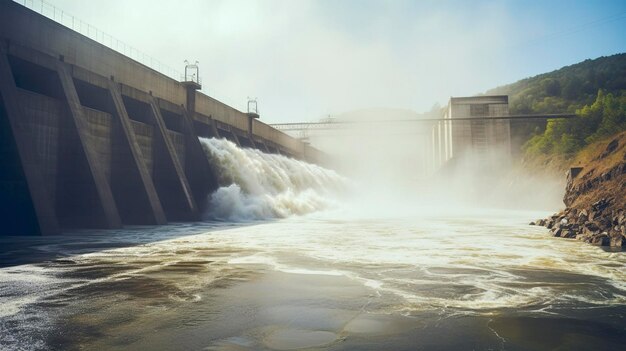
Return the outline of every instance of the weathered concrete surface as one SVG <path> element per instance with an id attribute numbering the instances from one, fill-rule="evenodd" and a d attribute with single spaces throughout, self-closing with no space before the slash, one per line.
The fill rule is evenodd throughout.
<path id="1" fill-rule="evenodd" d="M 207 195 L 212 191 L 217 189 L 218 184 L 216 174 L 209 163 L 204 150 L 200 142 L 193 126 L 193 122 L 185 109 L 181 109 L 183 114 L 183 126 L 186 144 L 185 147 L 185 158 L 188 160 L 185 165 L 185 171 L 195 199 L 196 203 L 204 207 L 208 200 Z"/>
<path id="2" fill-rule="evenodd" d="M 163 182 L 165 189 L 172 189 L 172 194 L 166 198 L 182 196 L 182 201 L 179 201 L 178 210 L 182 211 L 187 213 L 191 219 L 197 219 L 199 215 L 197 206 L 184 170 L 173 142 L 169 136 L 159 108 L 154 98 L 150 95 L 149 102 L 151 112 L 156 128 L 159 142 L 165 150 L 164 155 L 165 165 L 173 178 L 174 182 L 178 187 L 178 191 L 175 191 L 170 187 L 164 184 L 171 182 Z M 167 174 L 167 171 L 158 173 L 161 174 Z"/>
<path id="3" fill-rule="evenodd" d="M 116 82 L 133 87 L 144 92 L 151 92 L 154 97 L 168 101 L 178 106 L 185 106 L 189 112 L 193 111 L 228 125 L 246 134 L 248 130 L 248 115 L 195 90 L 191 96 L 183 84 L 143 65 L 113 50 L 9 0 L 1 0 L 0 5 L 0 36 L 7 38 L 10 42 L 32 48 L 56 58 L 63 57 L 64 62 L 108 79 L 113 76 Z M 255 119 L 253 123 L 254 135 L 265 140 L 270 140 L 281 146 L 287 154 L 299 158 L 303 158 L 305 145 L 298 140 Z M 187 106 L 192 100 L 194 106 Z M 192 117 L 197 118 L 193 112 Z"/>
<path id="4" fill-rule="evenodd" d="M 59 227 L 49 193 L 44 185 L 40 168 L 40 163 L 36 156 L 32 136 L 22 121 L 23 112 L 19 104 L 13 77 L 4 47 L 0 47 L 0 113 L 2 120 L 2 140 L 14 145 L 14 148 L 9 145 L 3 147 L 2 153 L 7 156 L 1 158 L 5 169 L 0 173 L 1 193 L 2 197 L 0 210 L 2 221 L 2 226 L 11 234 L 40 234 L 47 235 L 59 233 Z M 28 216 L 33 212 L 37 223 L 32 223 Z M 23 229 L 24 233 L 20 233 Z"/>
<path id="5" fill-rule="evenodd" d="M 228 138 L 239 145 L 317 162 L 323 158 L 320 152 L 248 115 L 199 92 L 194 86 L 176 81 L 26 8 L 9 0 L 0 0 L 0 86 L 2 94 L 0 101 L 0 159 L 6 167 L 0 172 L 0 201 L 3 219 L 15 219 L 14 224 L 0 229 L 0 235 L 55 234 L 63 228 L 78 227 L 118 228 L 123 224 L 160 224 L 170 220 L 197 220 L 206 208 L 210 193 L 217 188 L 217 177 L 199 141 L 198 136 Z"/>
<path id="6" fill-rule="evenodd" d="M 120 169 L 125 178 L 118 183 L 125 195 L 125 197 L 122 201 L 126 203 L 127 208 L 123 210 L 124 212 L 135 211 L 143 212 L 145 215 L 140 217 L 151 216 L 150 220 L 155 224 L 166 224 L 166 218 L 151 177 L 142 156 L 138 141 L 125 107 L 119 88 L 115 82 L 111 81 L 109 87 L 115 109 L 119 120 L 122 133 L 122 143 L 126 150 L 124 154 L 129 156 L 129 169 Z M 128 202 L 126 195 L 139 192 L 137 201 Z M 135 182 L 128 181 L 131 176 L 140 177 L 139 181 Z M 137 208 L 144 205 L 144 209 Z"/>
<path id="7" fill-rule="evenodd" d="M 103 214 L 101 225 L 107 228 L 119 228 L 121 225 L 121 219 L 116 206 L 109 182 L 106 176 L 102 166 L 99 162 L 93 143 L 90 142 L 88 134 L 88 124 L 87 124 L 74 82 L 69 71 L 69 66 L 63 62 L 59 62 L 57 66 L 57 70 L 60 82 L 69 108 L 72 125 L 76 131 L 82 152 L 87 165 L 89 176 L 88 183 L 93 183 L 98 200 L 93 202 L 100 206 Z M 89 184 L 80 183 L 76 183 L 71 186 L 75 191 L 85 190 L 89 192 Z M 79 176 L 74 179 L 80 179 Z"/>

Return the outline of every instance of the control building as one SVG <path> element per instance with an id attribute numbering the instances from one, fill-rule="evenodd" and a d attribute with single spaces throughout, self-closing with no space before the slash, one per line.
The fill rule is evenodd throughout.
<path id="1" fill-rule="evenodd" d="M 511 150 L 510 119 L 496 118 L 509 116 L 508 96 L 503 95 L 495 96 L 451 97 L 442 120 L 435 125 L 432 130 L 434 169 L 436 170 L 452 159 L 455 163 L 464 162 L 479 163 L 484 166 L 493 166 L 510 162 Z M 494 117 L 493 121 L 488 117 Z"/>

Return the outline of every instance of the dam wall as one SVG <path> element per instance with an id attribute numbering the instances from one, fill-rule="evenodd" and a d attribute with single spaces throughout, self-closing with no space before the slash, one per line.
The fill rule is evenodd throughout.
<path id="1" fill-rule="evenodd" d="M 9 0 L 0 0 L 0 164 L 0 219 L 3 224 L 0 235 L 44 235 L 60 233 L 69 228 L 118 228 L 125 224 L 162 224 L 172 221 L 198 220 L 208 205 L 208 195 L 218 187 L 214 166 L 209 163 L 198 137 L 226 138 L 240 146 L 258 149 L 316 163 L 324 162 L 323 153 L 250 116 L 198 91 L 199 85 L 177 81 L 29 9 Z"/>

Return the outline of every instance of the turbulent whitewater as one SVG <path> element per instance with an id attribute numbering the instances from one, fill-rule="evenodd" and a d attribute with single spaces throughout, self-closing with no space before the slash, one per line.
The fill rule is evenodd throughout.
<path id="1" fill-rule="evenodd" d="M 336 196 L 344 191 L 347 185 L 346 179 L 331 170 L 280 155 L 264 153 L 255 149 L 243 149 L 224 139 L 199 138 L 212 164 L 216 167 L 219 178 L 220 188 L 211 195 L 209 210 L 206 218 L 225 220 L 249 220 L 271 218 L 282 218 L 294 215 L 301 215 L 329 208 L 335 205 Z"/>
<path id="2" fill-rule="evenodd" d="M 201 139 L 222 186 L 211 197 L 211 211 L 204 222 L 135 227 L 113 230 L 72 233 L 51 237 L 0 238 L 0 350 L 254 350 L 324 349 L 329 350 L 444 350 L 619 350 L 626 344 L 626 256 L 577 241 L 551 237 L 545 228 L 526 225 L 530 219 L 544 217 L 548 213 L 474 208 L 434 202 L 407 190 L 390 198 L 397 183 L 354 185 L 334 172 L 293 159 L 240 148 L 225 140 Z M 241 221 L 274 217 L 280 220 L 245 223 Z"/>

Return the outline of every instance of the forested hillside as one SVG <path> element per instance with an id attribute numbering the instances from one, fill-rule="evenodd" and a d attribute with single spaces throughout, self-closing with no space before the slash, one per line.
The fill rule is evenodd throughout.
<path id="1" fill-rule="evenodd" d="M 626 129 L 626 53 L 589 60 L 547 73 L 521 80 L 515 83 L 489 90 L 486 94 L 509 94 L 510 110 L 511 114 L 556 113 L 576 113 L 581 117 L 569 120 L 553 120 L 547 123 L 517 123 L 512 126 L 514 140 L 523 145 L 526 155 L 545 154 L 572 155 L 586 145 L 600 139 Z"/>

